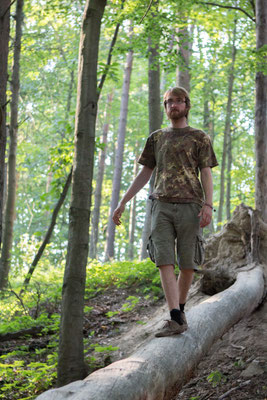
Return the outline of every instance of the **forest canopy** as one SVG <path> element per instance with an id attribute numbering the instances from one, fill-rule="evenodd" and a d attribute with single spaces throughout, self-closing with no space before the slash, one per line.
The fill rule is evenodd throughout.
<path id="1" fill-rule="evenodd" d="M 255 78 L 257 55 L 255 48 L 255 17 L 249 1 L 238 1 L 243 11 L 215 6 L 192 1 L 185 6 L 183 2 L 171 1 L 152 6 L 141 22 L 149 3 L 138 1 L 127 1 L 122 11 L 120 1 L 108 1 L 102 24 L 98 69 L 99 79 L 105 68 L 107 53 L 116 23 L 121 23 L 118 39 L 114 49 L 112 62 L 98 104 L 94 177 L 96 178 L 99 155 L 106 145 L 105 173 L 102 188 L 102 198 L 97 257 L 103 261 L 105 238 L 111 195 L 124 66 L 129 47 L 133 50 L 133 65 L 130 85 L 121 192 L 125 191 L 133 176 L 134 160 L 141 152 L 149 132 L 148 99 L 148 59 L 147 38 L 149 34 L 158 46 L 162 96 L 165 90 L 177 84 L 177 68 L 189 69 L 191 102 L 190 125 L 204 130 L 211 136 L 220 166 L 214 170 L 214 206 L 218 210 L 220 198 L 220 178 L 227 105 L 229 97 L 229 79 L 233 73 L 233 85 L 230 114 L 231 149 L 227 151 L 231 160 L 224 172 L 226 180 L 231 180 L 231 193 L 225 196 L 221 222 L 214 214 L 215 229 L 227 220 L 226 201 L 230 202 L 230 213 L 241 202 L 254 206 L 254 120 Z M 76 94 L 78 53 L 81 18 L 84 5 L 82 1 L 34 1 L 25 3 L 21 56 L 17 166 L 17 187 L 16 214 L 12 255 L 12 275 L 25 273 L 37 250 L 48 226 L 49 218 L 72 166 Z M 66 199 L 59 214 L 53 237 L 48 246 L 45 258 L 58 265 L 65 255 L 67 240 L 68 218 L 68 201 Z M 138 258 L 147 192 L 142 190 L 136 201 L 136 222 L 134 240 L 134 256 Z M 128 207 L 121 227 L 116 232 L 115 253 L 122 259 L 127 258 L 130 212 Z M 186 46 L 190 48 L 190 61 L 188 66 L 184 64 L 177 44 L 187 40 Z M 108 123 L 107 144 L 102 144 L 103 126 Z M 12 65 L 12 40 L 9 55 L 9 70 Z M 11 36 L 14 36 L 15 20 L 11 19 Z M 129 41 L 129 24 L 134 27 Z M 162 127 L 168 126 L 168 120 L 164 117 Z M 188 30 L 189 36 L 184 38 L 183 28 Z M 236 55 L 233 63 L 233 48 Z M 92 197 L 92 210 L 95 205 Z M 113 98 L 108 102 L 108 95 Z"/>

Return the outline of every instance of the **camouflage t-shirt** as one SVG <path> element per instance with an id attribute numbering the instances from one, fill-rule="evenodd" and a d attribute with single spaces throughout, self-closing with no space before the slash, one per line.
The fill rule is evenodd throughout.
<path id="1" fill-rule="evenodd" d="M 204 200 L 203 191 L 198 175 L 200 170 L 205 167 L 214 167 L 218 164 L 211 143 L 209 136 L 202 131 L 189 126 L 185 128 L 171 128 L 161 129 L 151 133 L 147 140 L 145 147 L 138 161 L 141 164 L 153 169 L 156 167 L 154 189 L 151 197 L 167 202 L 188 203 L 193 202 L 202 205 Z"/>

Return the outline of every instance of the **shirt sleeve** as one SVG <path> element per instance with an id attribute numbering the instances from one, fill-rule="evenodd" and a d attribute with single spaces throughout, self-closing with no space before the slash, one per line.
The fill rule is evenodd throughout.
<path id="1" fill-rule="evenodd" d="M 200 170 L 203 168 L 208 167 L 212 168 L 218 165 L 218 163 L 209 136 L 205 134 L 205 136 L 199 150 L 199 161 L 198 165 Z"/>
<path id="2" fill-rule="evenodd" d="M 138 160 L 138 164 L 139 163 L 152 169 L 156 166 L 156 162 L 154 149 L 154 145 L 153 136 L 149 136 L 147 140 L 144 148 L 143 151 Z"/>

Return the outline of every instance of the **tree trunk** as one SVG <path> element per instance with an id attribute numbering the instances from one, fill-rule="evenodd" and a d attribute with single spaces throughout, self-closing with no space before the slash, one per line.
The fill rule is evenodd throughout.
<path id="1" fill-rule="evenodd" d="M 13 241 L 13 229 L 15 217 L 16 182 L 16 159 L 17 143 L 18 121 L 18 101 L 20 85 L 20 64 L 21 44 L 23 17 L 23 6 L 24 0 L 17 0 L 16 9 L 16 29 L 14 47 L 14 55 L 12 73 L 11 90 L 12 88 L 11 111 L 10 126 L 9 130 L 10 136 L 8 166 L 8 178 L 7 199 L 5 213 L 5 220 L 3 234 L 2 251 L 0 263 L 0 290 L 7 286 L 10 268 L 12 243 Z"/>
<path id="2" fill-rule="evenodd" d="M 102 16 L 106 5 L 106 0 L 87 0 L 83 17 L 79 53 L 77 103 L 75 123 L 75 152 L 72 179 L 72 193 L 69 214 L 69 234 L 67 254 L 62 294 L 62 308 L 60 332 L 58 367 L 58 385 L 60 386 L 84 377 L 86 373 L 86 368 L 84 360 L 83 337 L 83 315 L 86 268 L 88 252 L 90 207 L 93 170 L 95 139 L 95 126 L 97 110 L 97 73 L 98 51 Z"/>
<path id="3" fill-rule="evenodd" d="M 131 201 L 130 213 L 129 226 L 129 239 L 128 256 L 130 260 L 134 260 L 134 241 L 135 237 L 136 217 L 136 196 L 134 196 L 134 197 Z M 137 154 L 134 162 L 133 177 L 134 180 L 137 175 L 138 171 L 138 164 L 137 159 L 138 161 L 138 157 Z M 138 144 L 135 146 L 138 147 Z"/>
<path id="4" fill-rule="evenodd" d="M 105 253 L 105 261 L 114 258 L 115 226 L 112 217 L 113 213 L 117 206 L 119 201 L 120 190 L 122 171 L 123 158 L 126 129 L 127 118 L 128 110 L 129 92 L 131 75 L 132 70 L 133 56 L 133 50 L 130 50 L 127 55 L 126 64 L 124 75 L 122 92 L 120 113 L 118 133 L 117 146 L 115 160 L 112 194 L 107 232 L 106 246 Z M 132 27 L 131 30 L 132 33 Z"/>
<path id="5" fill-rule="evenodd" d="M 227 175 L 226 194 L 226 216 L 228 221 L 230 221 L 231 217 L 231 177 L 232 157 L 232 143 L 231 130 L 230 128 L 229 132 L 227 144 Z"/>
<path id="6" fill-rule="evenodd" d="M 89 399 L 100 400 L 108 398 L 110 400 L 144 400 L 160 400 L 173 398 L 181 387 L 192 375 L 194 370 L 201 359 L 210 349 L 213 343 L 218 339 L 243 317 L 248 315 L 261 303 L 264 293 L 264 283 L 262 267 L 257 267 L 248 271 L 240 272 L 234 285 L 202 302 L 188 311 L 187 315 L 189 330 L 180 335 L 157 339 L 153 338 L 151 341 L 147 342 L 128 358 L 118 361 L 89 375 L 84 381 L 79 381 L 60 389 L 51 390 L 37 397 L 37 400 L 62 400 L 67 398 L 71 400 L 78 399 Z"/>
<path id="7" fill-rule="evenodd" d="M 211 82 L 207 76 L 206 75 L 207 82 L 205 79 L 204 92 L 204 103 L 203 122 L 203 126 L 206 133 L 210 136 L 211 142 L 213 145 L 214 139 L 214 113 L 211 111 L 210 106 L 210 86 Z"/>
<path id="8" fill-rule="evenodd" d="M 178 64 L 176 72 L 177 78 L 176 76 L 177 85 L 185 88 L 190 93 L 190 55 L 192 46 L 192 42 L 191 38 L 192 34 L 192 29 L 190 33 L 187 22 L 187 17 L 182 16 L 182 21 L 184 25 L 183 28 L 179 28 L 177 33 L 179 38 L 178 41 L 178 51 L 179 57 Z"/>
<path id="9" fill-rule="evenodd" d="M 46 246 L 49 242 L 54 229 L 54 227 L 56 223 L 57 216 L 63 203 L 64 203 L 71 182 L 72 174 L 72 169 L 69 174 L 60 197 L 53 211 L 50 224 L 43 241 L 33 261 L 24 281 L 20 294 L 25 290 L 28 284 L 41 257 L 44 251 Z"/>
<path id="10" fill-rule="evenodd" d="M 255 202 L 256 208 L 261 212 L 263 220 L 267 223 L 267 204 L 266 200 L 267 196 L 267 118 L 266 114 L 267 104 L 267 74 L 263 72 L 263 68 L 266 67 L 266 56 L 258 65 L 258 71 L 256 74 L 256 94 L 255 117 L 255 142 L 256 164 Z M 257 51 L 267 46 L 267 4 L 266 0 L 256 0 L 256 39 Z"/>
<path id="11" fill-rule="evenodd" d="M 108 95 L 107 102 L 105 120 L 104 127 L 103 125 L 102 144 L 105 146 L 101 150 L 99 154 L 98 169 L 96 181 L 96 184 L 94 200 L 94 207 L 92 215 L 91 230 L 90 238 L 89 255 L 90 259 L 95 259 L 97 256 L 97 248 L 99 227 L 100 211 L 102 196 L 102 187 L 105 169 L 105 164 L 107 149 L 107 137 L 109 129 L 109 109 L 112 103 L 113 97 L 113 93 Z"/>
<path id="12" fill-rule="evenodd" d="M 161 104 L 160 85 L 160 75 L 159 54 L 158 45 L 159 37 L 156 37 L 156 41 L 149 37 L 148 40 L 148 48 L 149 56 L 148 60 L 149 64 L 148 77 L 149 95 L 149 132 L 151 133 L 161 128 L 162 120 Z M 141 260 L 148 257 L 147 251 L 147 247 L 148 239 L 150 235 L 151 231 L 151 206 L 152 204 L 150 199 L 148 199 L 146 205 L 146 209 L 144 227 L 142 233 L 142 244 L 140 256 Z M 153 173 L 149 183 L 149 195 L 153 191 L 155 175 Z"/>
<path id="13" fill-rule="evenodd" d="M 8 45 L 9 41 L 10 19 L 10 0 L 1 0 L 0 5 L 0 248 L 2 241 L 2 220 L 3 216 L 4 196 L 4 185 L 5 163 L 6 137 L 6 92 L 8 76 Z"/>
<path id="14" fill-rule="evenodd" d="M 223 219 L 223 211 L 225 192 L 225 173 L 227 150 L 227 146 L 228 138 L 230 134 L 231 121 L 232 107 L 232 96 L 234 80 L 234 75 L 236 52 L 235 42 L 236 40 L 236 21 L 235 24 L 233 34 L 232 52 L 232 56 L 231 65 L 228 78 L 228 95 L 226 115 L 224 134 L 223 151 L 221 164 L 220 187 L 220 196 L 218 212 L 218 218 L 217 223 L 220 227 Z"/>

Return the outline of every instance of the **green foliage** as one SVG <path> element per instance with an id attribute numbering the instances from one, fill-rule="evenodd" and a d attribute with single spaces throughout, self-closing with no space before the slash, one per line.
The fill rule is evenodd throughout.
<path id="1" fill-rule="evenodd" d="M 212 387 L 215 387 L 221 383 L 225 383 L 226 381 L 226 377 L 219 371 L 217 370 L 210 373 L 206 380 L 212 384 Z"/>
<path id="2" fill-rule="evenodd" d="M 127 301 L 127 302 L 123 304 L 120 310 L 116 311 L 110 311 L 106 313 L 107 317 L 112 317 L 115 315 L 122 313 L 131 312 L 139 302 L 140 300 L 141 299 L 136 296 L 130 296 L 126 299 Z"/>
<path id="3" fill-rule="evenodd" d="M 36 395 L 48 389 L 51 385 L 55 384 L 57 359 L 57 353 L 52 353 L 47 356 L 47 362 L 33 362 L 27 363 L 22 360 L 14 360 L 13 362 L 9 359 L 10 354 L 0 357 L 0 367 L 1 381 L 5 383 L 0 388 L 0 399 L 11 400 L 19 399 L 28 400 L 34 399 Z"/>
<path id="4" fill-rule="evenodd" d="M 86 293 L 86 297 L 90 298 L 102 290 L 113 285 L 119 288 L 141 285 L 144 293 L 151 292 L 158 295 L 160 284 L 160 278 L 156 266 L 148 259 L 140 262 L 136 261 L 130 261 L 107 263 L 100 263 L 95 260 L 91 260 L 87 268 Z M 129 301 L 125 307 L 126 308 L 134 306 L 137 302 L 136 298 L 128 297 Z"/>
<path id="5" fill-rule="evenodd" d="M 29 336 L 19 339 L 25 341 L 13 351 L 8 351 L 0 357 L 0 372 L 1 376 L 0 399 L 10 400 L 21 399 L 33 399 L 40 393 L 54 385 L 56 380 L 58 336 L 59 335 L 61 290 L 63 275 L 63 267 L 56 269 L 52 266 L 43 265 L 41 270 L 39 269 L 25 292 L 20 296 L 21 282 L 16 281 L 12 288 L 1 293 L 0 312 L 0 335 L 38 326 L 44 326 L 39 336 L 39 341 L 49 333 L 49 340 L 44 347 L 31 348 L 31 337 Z M 160 285 L 159 273 L 151 261 L 145 259 L 144 261 L 120 262 L 107 263 L 103 264 L 95 261 L 90 262 L 87 268 L 86 297 L 91 298 L 110 287 L 129 289 L 135 288 L 137 295 L 129 295 L 119 310 L 107 312 L 109 318 L 121 312 L 125 314 L 131 312 L 136 308 L 142 297 L 148 298 L 155 296 L 155 301 Z M 118 348 L 111 345 L 105 345 L 91 342 L 96 332 L 91 331 L 89 338 L 85 339 L 85 355 L 90 371 L 102 367 L 95 355 L 100 354 L 107 360 L 109 355 Z M 86 305 L 83 310 L 89 320 L 94 307 Z M 143 324 L 142 320 L 137 322 Z"/>

